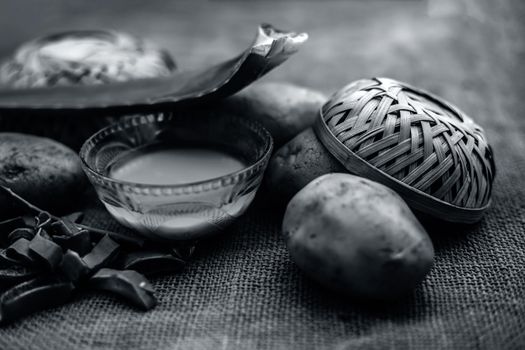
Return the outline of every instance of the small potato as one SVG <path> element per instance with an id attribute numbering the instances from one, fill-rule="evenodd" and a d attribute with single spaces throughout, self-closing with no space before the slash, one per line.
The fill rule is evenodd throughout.
<path id="1" fill-rule="evenodd" d="M 72 206 L 80 201 L 76 196 L 84 190 L 87 182 L 81 167 L 80 160 L 76 153 L 64 145 L 51 139 L 25 134 L 2 132 L 0 136 L 0 184 L 8 187 L 21 196 L 43 209 L 53 211 L 70 210 Z M 5 214 L 7 204 L 0 199 L 0 215 Z"/>
<path id="2" fill-rule="evenodd" d="M 356 297 L 380 300 L 392 299 L 408 293 L 423 280 L 433 264 L 434 250 L 430 238 L 405 203 L 395 192 L 380 184 L 363 178 L 347 174 L 327 174 L 314 180 L 299 192 L 288 205 L 283 222 L 283 232 L 291 257 L 306 274 L 328 288 Z"/>
<path id="3" fill-rule="evenodd" d="M 225 110 L 259 122 L 273 135 L 274 142 L 277 147 L 283 144 L 305 129 L 311 126 L 314 122 L 322 105 L 328 98 L 318 91 L 287 83 L 271 82 L 257 83 L 250 86 L 234 95 L 227 98 L 220 103 L 220 107 Z"/>
<path id="4" fill-rule="evenodd" d="M 311 128 L 309 128 L 298 135 L 277 151 L 273 156 L 270 161 L 266 175 L 266 184 L 274 196 L 278 201 L 287 202 L 300 190 L 311 181 L 320 176 L 332 172 L 346 172 L 345 168 L 332 156 L 320 142 Z"/>

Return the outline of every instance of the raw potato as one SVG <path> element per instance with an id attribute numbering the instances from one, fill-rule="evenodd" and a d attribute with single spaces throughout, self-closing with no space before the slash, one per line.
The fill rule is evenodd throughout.
<path id="1" fill-rule="evenodd" d="M 320 92 L 288 83 L 267 82 L 254 84 L 221 102 L 221 108 L 225 110 L 257 121 L 267 128 L 274 138 L 274 142 L 277 147 L 283 144 L 305 129 L 312 125 L 319 113 L 321 107 L 328 98 Z"/>
<path id="2" fill-rule="evenodd" d="M 270 161 L 266 175 L 266 185 L 278 200 L 287 202 L 300 190 L 310 182 L 320 176 L 332 172 L 346 172 L 345 168 L 332 156 L 320 142 L 311 128 L 309 128 L 298 135 L 281 148 L 275 153 Z"/>
<path id="3" fill-rule="evenodd" d="M 80 201 L 76 196 L 83 190 L 86 183 L 86 179 L 81 167 L 79 158 L 75 152 L 62 144 L 50 139 L 26 134 L 12 133 L 0 133 L 0 184 L 8 187 L 21 196 L 44 209 L 51 211 L 69 209 Z M 0 210 L 4 211 L 6 204 L 0 201 Z"/>
<path id="4" fill-rule="evenodd" d="M 292 199 L 287 208 L 283 223 L 283 232 L 292 258 L 301 269 L 312 278 L 328 288 L 356 297 L 383 300 L 393 299 L 408 293 L 420 283 L 429 271 L 433 263 L 434 251 L 430 238 L 402 199 L 394 192 L 381 184 L 349 174 L 329 174 L 320 177 L 309 184 Z"/>

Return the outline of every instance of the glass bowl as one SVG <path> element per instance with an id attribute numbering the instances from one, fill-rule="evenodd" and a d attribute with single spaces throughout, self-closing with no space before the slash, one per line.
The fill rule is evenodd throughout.
<path id="1" fill-rule="evenodd" d="M 184 113 L 167 112 L 126 117 L 121 121 L 97 132 L 86 141 L 79 152 L 83 168 L 101 200 L 111 215 L 122 224 L 135 230 L 148 238 L 155 240 L 184 240 L 197 239 L 221 231 L 245 211 L 253 199 L 260 184 L 271 154 L 273 143 L 269 132 L 257 123 L 232 116 L 217 115 L 208 113 L 204 115 Z M 131 152 L 139 148 L 165 142 L 178 147 L 205 147 L 209 149 L 221 149 L 243 160 L 244 169 L 219 177 L 197 182 L 181 184 L 155 185 L 129 182 L 113 179 L 110 175 L 111 167 Z"/>

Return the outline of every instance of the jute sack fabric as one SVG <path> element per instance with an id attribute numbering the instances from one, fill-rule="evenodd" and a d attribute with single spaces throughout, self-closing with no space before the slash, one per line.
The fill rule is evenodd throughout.
<path id="1" fill-rule="evenodd" d="M 391 304 L 364 304 L 327 292 L 303 276 L 290 260 L 280 233 L 281 211 L 273 209 L 263 191 L 247 214 L 234 224 L 228 232 L 201 244 L 194 259 L 184 272 L 152 279 L 160 303 L 154 310 L 145 313 L 136 310 L 108 295 L 92 292 L 84 292 L 66 305 L 39 313 L 0 329 L 0 349 L 295 349 L 519 349 L 525 346 L 525 304 L 524 179 L 517 175 L 525 169 L 525 163 L 516 159 L 516 145 L 501 154 L 508 167 L 494 194 L 495 203 L 479 226 L 464 228 L 455 226 L 435 228 L 431 231 L 437 254 L 435 267 L 421 286 L 407 298 Z M 121 229 L 98 205 L 87 210 L 90 224 L 117 230 Z"/>

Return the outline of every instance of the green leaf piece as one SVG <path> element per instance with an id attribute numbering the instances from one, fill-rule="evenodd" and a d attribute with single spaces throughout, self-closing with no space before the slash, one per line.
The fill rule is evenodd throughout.
<path id="1" fill-rule="evenodd" d="M 12 244 L 21 238 L 24 238 L 28 240 L 32 240 L 36 234 L 35 230 L 33 228 L 25 227 L 22 227 L 15 229 L 8 235 L 7 240 L 9 244 Z"/>
<path id="2" fill-rule="evenodd" d="M 71 236 L 54 236 L 52 240 L 66 250 L 69 249 L 74 251 L 78 253 L 78 254 L 82 256 L 86 254 L 91 251 L 92 247 L 91 235 L 88 230 L 82 230 Z"/>
<path id="3" fill-rule="evenodd" d="M 76 284 L 89 274 L 90 270 L 87 266 L 83 259 L 75 251 L 69 250 L 64 254 L 60 268 L 61 271 L 68 280 L 75 284 Z"/>
<path id="4" fill-rule="evenodd" d="M 108 264 L 115 258 L 118 253 L 120 247 L 121 246 L 107 235 L 100 240 L 90 252 L 82 258 L 86 265 L 90 270 L 95 271 Z"/>
<path id="5" fill-rule="evenodd" d="M 44 275 L 17 285 L 3 293 L 0 297 L 0 323 L 6 324 L 35 312 L 62 304 L 68 300 L 72 294 L 74 287 L 72 283 L 64 281 L 55 276 L 49 275 Z"/>
<path id="6" fill-rule="evenodd" d="M 45 238 L 42 235 L 38 234 L 29 242 L 29 253 L 36 257 L 35 261 L 36 260 L 43 262 L 47 268 L 52 270 L 56 268 L 61 261 L 63 256 L 63 252 L 61 247 L 57 244 L 50 240 Z"/>
<path id="7" fill-rule="evenodd" d="M 126 270 L 134 270 L 143 274 L 148 275 L 179 271 L 183 269 L 186 263 L 181 259 L 172 255 L 172 254 L 157 250 L 140 250 L 123 254 L 121 259 L 119 259 L 119 267 Z"/>
<path id="8" fill-rule="evenodd" d="M 25 266 L 30 266 L 34 265 L 34 260 L 30 253 L 29 247 L 30 241 L 24 238 L 20 238 L 15 242 L 8 247 L 5 251 L 7 257 L 16 261 Z"/>
<path id="9" fill-rule="evenodd" d="M 53 234 L 55 235 L 64 236 L 72 236 L 81 231 L 81 228 L 80 228 L 74 223 L 70 221 L 66 220 L 57 220 L 51 224 Z"/>
<path id="10" fill-rule="evenodd" d="M 18 216 L 0 222 L 0 243 L 1 247 L 0 252 L 0 289 L 8 288 L 0 297 L 0 324 L 7 324 L 36 311 L 65 303 L 76 288 L 90 287 L 115 293 L 134 305 L 144 310 L 152 309 L 157 303 L 152 286 L 143 274 L 153 274 L 180 271 L 194 251 L 194 242 L 173 247 L 166 247 L 146 240 L 133 234 L 112 232 L 80 224 L 84 213 L 78 212 L 60 218 L 38 208 L 8 188 L 0 185 L 0 200 L 13 205 Z M 122 270 L 108 268 L 109 266 L 122 268 Z"/>
<path id="11" fill-rule="evenodd" d="M 4 260 L 0 260 L 0 288 L 4 289 L 11 286 L 25 281 L 32 278 L 36 275 L 37 271 L 33 269 L 26 267 L 10 262 Z"/>
<path id="12" fill-rule="evenodd" d="M 93 288 L 108 291 L 116 294 L 124 298 L 134 305 L 144 310 L 149 310 L 156 306 L 157 301 L 154 295 L 154 289 L 146 278 L 141 274 L 132 270 L 116 270 L 107 268 L 103 268 L 90 278 L 89 285 Z"/>

